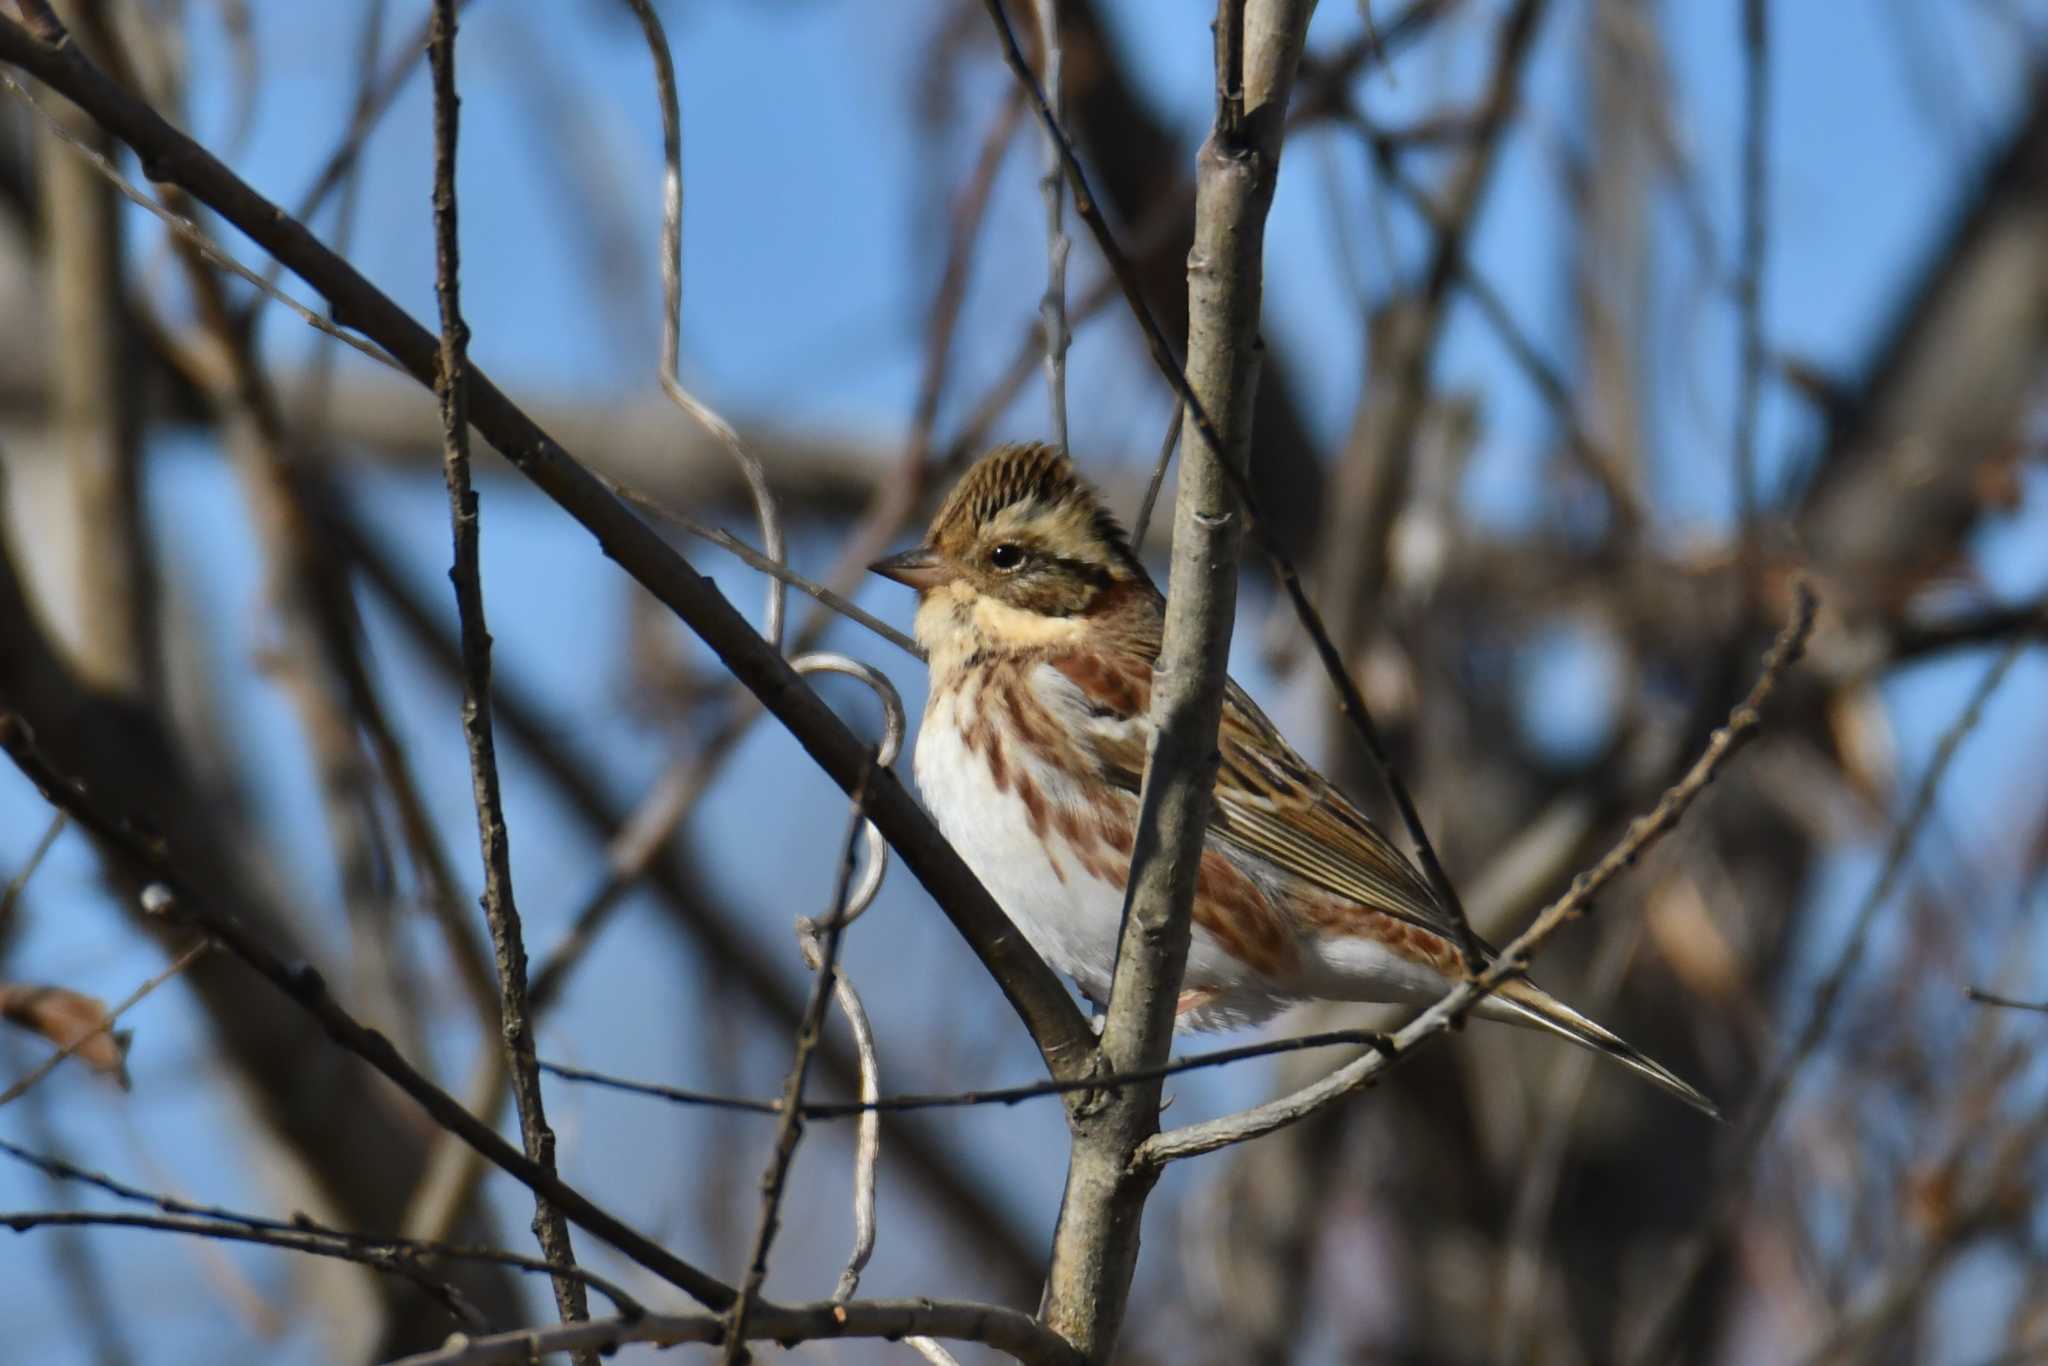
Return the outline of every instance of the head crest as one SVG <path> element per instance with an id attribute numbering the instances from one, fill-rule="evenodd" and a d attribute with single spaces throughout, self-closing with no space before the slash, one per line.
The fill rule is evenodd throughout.
<path id="1" fill-rule="evenodd" d="M 1044 443 L 1015 443 L 997 447 L 975 464 L 955 487 L 933 520 L 931 541 L 937 542 L 946 532 L 966 530 L 988 524 L 1007 509 L 1015 508 L 1026 515 L 1057 510 L 1082 514 L 1101 543 L 1118 558 L 1136 564 L 1125 532 L 1065 454 Z"/>

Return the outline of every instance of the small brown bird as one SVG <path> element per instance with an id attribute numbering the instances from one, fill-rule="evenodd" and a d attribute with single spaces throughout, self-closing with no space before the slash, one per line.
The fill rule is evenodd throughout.
<path id="1" fill-rule="evenodd" d="M 1163 639 L 1163 601 L 1116 522 L 1062 454 L 1036 444 L 999 447 L 968 472 L 938 512 L 922 545 L 871 567 L 920 593 L 914 632 L 928 654 L 930 690 L 913 761 L 918 784 L 938 826 L 1043 958 L 1099 1005 L 1108 998 L 1149 740 L 1152 669 Z M 1178 1026 L 1193 1031 L 1256 1023 L 1297 1000 L 1431 1003 L 1464 975 L 1454 924 L 1422 876 L 1370 821 L 1293 750 L 1240 686 L 1228 683 L 1219 737 L 1221 761 L 1199 873 Z M 1675 1074 L 1524 979 L 1509 981 L 1478 1007 L 1480 1015 L 1545 1029 L 1618 1061 L 1711 1116 L 1714 1104 Z"/>

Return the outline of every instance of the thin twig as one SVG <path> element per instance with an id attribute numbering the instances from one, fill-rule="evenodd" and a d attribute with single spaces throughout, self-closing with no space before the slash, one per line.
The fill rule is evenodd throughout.
<path id="1" fill-rule="evenodd" d="M 400 1256 L 306 1232 L 287 1229 L 257 1228 L 186 1216 L 71 1210 L 67 1211 L 0 1211 L 0 1225 L 18 1233 L 46 1227 L 85 1226 L 116 1227 L 154 1230 L 223 1241 L 252 1243 L 355 1263 L 407 1279 L 436 1300 L 459 1321 L 474 1329 L 486 1326 L 482 1314 L 450 1284 Z"/>
<path id="2" fill-rule="evenodd" d="M 108 1012 L 95 1027 L 61 1047 L 45 1059 L 33 1070 L 0 1092 L 0 1107 L 6 1106 L 30 1090 L 59 1065 L 87 1044 L 104 1034 L 110 1033 L 120 1017 L 160 986 L 186 969 L 211 947 L 212 940 L 203 938 L 182 952 L 164 969 L 147 979 Z"/>
<path id="3" fill-rule="evenodd" d="M 854 1243 L 832 1297 L 841 1301 L 850 1299 L 875 1248 L 877 1172 L 880 1150 L 880 1115 L 871 1110 L 861 1115 L 857 1126 L 853 1180 Z M 818 651 L 791 662 L 798 673 L 831 672 L 856 679 L 870 689 L 884 708 L 884 734 L 876 750 L 875 764 L 882 769 L 895 763 L 907 731 L 907 717 L 899 694 L 885 676 L 871 666 L 843 655 Z M 858 1060 L 861 1102 L 874 1102 L 880 1095 L 878 1048 L 866 1009 L 847 974 L 833 971 L 833 996 L 847 1022 Z M 838 933 L 869 908 L 880 891 L 887 869 L 888 846 L 874 822 L 863 819 L 859 829 L 867 850 L 866 871 L 848 899 L 841 902 L 830 930 Z M 797 925 L 799 944 L 807 966 L 814 972 L 827 973 L 828 949 L 815 922 L 802 918 Z"/>
<path id="4" fill-rule="evenodd" d="M 1132 545 L 1142 551 L 1159 495 L 1180 440 L 1184 424 L 1185 409 L 1180 403 L 1175 403 L 1139 509 L 1133 525 Z"/>
<path id="5" fill-rule="evenodd" d="M 286 1221 L 215 1206 L 199 1205 L 125 1183 L 106 1175 L 0 1139 L 0 1153 L 57 1179 L 92 1186 L 122 1200 L 150 1205 L 163 1213 L 199 1220 L 214 1226 L 229 1226 L 258 1231 L 301 1233 L 388 1258 L 410 1262 L 444 1259 L 501 1265 L 531 1273 L 570 1276 L 604 1294 L 623 1316 L 636 1316 L 646 1311 L 632 1295 L 605 1277 L 577 1266 L 566 1266 L 496 1248 L 462 1245 L 433 1240 L 368 1234 L 333 1228 L 300 1213 Z"/>
<path id="6" fill-rule="evenodd" d="M 851 796 L 852 813 L 834 892 L 824 926 L 815 982 L 798 1029 L 793 1059 L 785 1082 L 778 1129 L 769 1163 L 762 1180 L 762 1209 L 744 1279 L 726 1318 L 728 1327 L 721 1359 L 728 1366 L 744 1360 L 749 1318 L 766 1277 L 769 1253 L 778 1229 L 789 1169 L 803 1130 L 800 1109 L 812 1054 L 815 1050 L 836 975 L 837 957 L 852 904 L 849 900 L 862 831 L 867 826 L 862 808 L 867 784 L 861 782 Z"/>
<path id="7" fill-rule="evenodd" d="M 1090 1091 L 1107 1091 L 1243 1061 L 1327 1047 L 1385 1047 L 1391 1037 L 1374 1030 L 1346 1029 L 1262 1041 L 1194 1054 L 1150 1067 L 1068 1080 L 1046 1080 L 1004 1088 L 950 1093 L 909 1093 L 851 1102 L 806 1102 L 799 1111 L 805 1121 L 829 1121 L 871 1114 L 1015 1104 L 1032 1099 Z M 543 1060 L 542 1069 L 561 1078 L 680 1104 L 773 1116 L 783 1112 L 780 1100 L 728 1096 L 632 1080 Z"/>
<path id="8" fill-rule="evenodd" d="M 19 899 L 67 824 L 69 818 L 61 810 L 53 813 L 50 822 L 27 858 L 9 880 L 4 890 L 0 892 L 0 929 L 4 927 L 14 912 Z"/>
<path id="9" fill-rule="evenodd" d="M 1045 202 L 1048 269 L 1040 311 L 1045 350 L 1045 369 L 1051 420 L 1052 444 L 1064 454 L 1068 449 L 1068 415 L 1066 397 L 1066 359 L 1071 337 L 1066 317 L 1066 273 L 1071 244 L 1064 227 L 1064 177 L 1059 143 L 1049 133 L 1046 144 L 1046 168 L 1039 185 Z M 1060 121 L 1062 108 L 1062 52 L 1058 11 L 1060 0 L 1035 0 L 1047 111 L 1054 126 Z"/>
<path id="10" fill-rule="evenodd" d="M 466 350 L 469 332 L 460 312 L 460 266 L 456 167 L 459 114 L 455 75 L 456 0 L 436 0 L 429 50 L 434 100 L 433 206 L 441 332 L 438 394 L 444 441 L 444 467 L 453 540 L 453 581 L 464 664 L 462 724 L 469 761 L 484 875 L 483 907 L 492 937 L 499 982 L 500 1031 L 526 1156 L 545 1171 L 553 1172 L 555 1139 L 546 1118 L 527 1002 L 526 950 L 513 884 L 491 709 L 491 647 L 481 582 L 478 504 L 471 477 L 468 437 Z M 558 1208 L 537 1193 L 533 1229 L 546 1260 L 569 1267 L 575 1260 L 566 1220 Z M 564 1323 L 588 1318 L 587 1296 L 581 1282 L 558 1274 L 554 1279 L 555 1299 Z"/>
<path id="11" fill-rule="evenodd" d="M 1152 1168 L 1242 1142 L 1296 1122 L 1372 1082 L 1430 1036 L 1452 1028 L 1503 982 L 1525 973 L 1530 959 L 1561 926 L 1589 912 L 1595 896 L 1672 828 L 1761 723 L 1761 710 L 1787 669 L 1800 657 L 1811 631 L 1816 604 L 1810 588 L 1798 584 L 1793 615 L 1776 637 L 1754 686 L 1710 740 L 1686 774 L 1664 793 L 1652 811 L 1633 822 L 1621 840 L 1590 868 L 1576 875 L 1568 892 L 1542 911 L 1484 972 L 1469 977 L 1395 1034 L 1389 1048 L 1365 1057 L 1292 1094 L 1244 1112 L 1162 1133 L 1145 1144 L 1135 1160 Z"/>
<path id="12" fill-rule="evenodd" d="M 1989 992 L 1970 985 L 1963 992 L 1965 999 L 1975 1003 L 1996 1007 L 2048 1014 L 2048 1001 L 2026 1001 Z"/>
<path id="13" fill-rule="evenodd" d="M 657 499 L 602 475 L 598 476 L 617 497 L 657 518 L 727 551 L 752 568 L 801 591 L 831 611 L 859 625 L 920 660 L 925 654 L 913 638 L 889 625 L 830 588 L 795 571 L 782 562 L 751 547 L 727 531 L 672 508 Z"/>

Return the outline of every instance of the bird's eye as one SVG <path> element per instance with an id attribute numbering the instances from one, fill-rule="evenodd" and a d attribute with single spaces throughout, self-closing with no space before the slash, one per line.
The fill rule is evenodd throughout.
<path id="1" fill-rule="evenodd" d="M 989 561 L 994 568 L 1001 571 L 1006 571 L 1014 569 L 1021 565 L 1024 559 L 1023 549 L 1013 544 L 1005 543 L 996 545 L 989 553 Z"/>

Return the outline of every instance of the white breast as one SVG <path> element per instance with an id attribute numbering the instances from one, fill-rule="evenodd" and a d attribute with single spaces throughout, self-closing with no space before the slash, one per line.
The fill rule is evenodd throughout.
<path id="1" fill-rule="evenodd" d="M 914 772 L 923 798 L 939 828 L 1048 965 L 1072 977 L 1093 1001 L 1106 1002 L 1123 905 L 1123 891 L 1085 871 L 1074 856 L 1061 850 L 1055 830 L 1050 844 L 1036 834 L 1015 782 L 999 789 L 985 756 L 969 748 L 963 737 L 987 701 L 976 689 L 949 689 L 929 701 L 914 753 Z M 1030 781 L 1050 809 L 1082 805 L 1069 777 L 1039 761 L 1018 743 L 1004 745 L 1005 764 Z"/>

